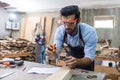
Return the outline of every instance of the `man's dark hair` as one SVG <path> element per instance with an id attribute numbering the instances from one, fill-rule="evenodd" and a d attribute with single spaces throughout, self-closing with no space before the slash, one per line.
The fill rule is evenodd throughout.
<path id="1" fill-rule="evenodd" d="M 80 14 L 79 7 L 75 5 L 69 5 L 71 6 L 67 6 L 61 9 L 60 12 L 61 16 L 65 16 L 65 17 L 70 15 L 75 14 L 75 19 L 79 19 L 80 18 Z"/>

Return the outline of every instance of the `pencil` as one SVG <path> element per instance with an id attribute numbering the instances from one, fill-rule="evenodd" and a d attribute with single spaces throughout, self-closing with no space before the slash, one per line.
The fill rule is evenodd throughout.
<path id="1" fill-rule="evenodd" d="M 26 67 L 25 67 L 21 70 L 24 71 L 25 71 Z"/>

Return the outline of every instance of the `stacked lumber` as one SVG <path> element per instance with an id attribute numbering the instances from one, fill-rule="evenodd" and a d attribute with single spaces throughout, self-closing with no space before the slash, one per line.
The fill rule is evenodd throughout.
<path id="1" fill-rule="evenodd" d="M 0 54 L 8 54 L 21 53 L 34 53 L 35 44 L 30 42 L 30 41 L 23 39 L 18 38 L 16 39 L 9 39 L 1 40 L 0 43 Z"/>

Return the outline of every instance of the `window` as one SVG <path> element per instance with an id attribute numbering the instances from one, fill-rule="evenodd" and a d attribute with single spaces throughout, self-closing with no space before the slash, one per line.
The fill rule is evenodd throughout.
<path id="1" fill-rule="evenodd" d="M 114 16 L 95 16 L 94 19 L 94 27 L 97 28 L 113 28 L 114 26 Z"/>

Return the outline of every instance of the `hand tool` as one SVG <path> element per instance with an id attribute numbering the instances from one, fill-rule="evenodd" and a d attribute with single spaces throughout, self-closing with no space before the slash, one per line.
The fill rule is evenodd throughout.
<path id="1" fill-rule="evenodd" d="M 53 44 L 52 47 L 52 52 L 55 53 L 56 53 L 56 44 Z"/>
<path id="2" fill-rule="evenodd" d="M 25 71 L 26 67 L 25 67 L 21 70 L 24 71 Z"/>
<path id="3" fill-rule="evenodd" d="M 20 61 L 0 61 L 0 64 L 7 65 L 7 66 L 12 65 L 21 66 L 25 63 L 24 62 L 23 60 L 18 60 Z"/>
<path id="4" fill-rule="evenodd" d="M 87 78 L 92 79 L 93 78 L 97 78 L 97 75 L 88 75 Z"/>
<path id="5" fill-rule="evenodd" d="M 10 75 L 16 72 L 10 72 L 5 74 L 4 74 L 0 76 L 0 80 L 1 79 Z"/>

